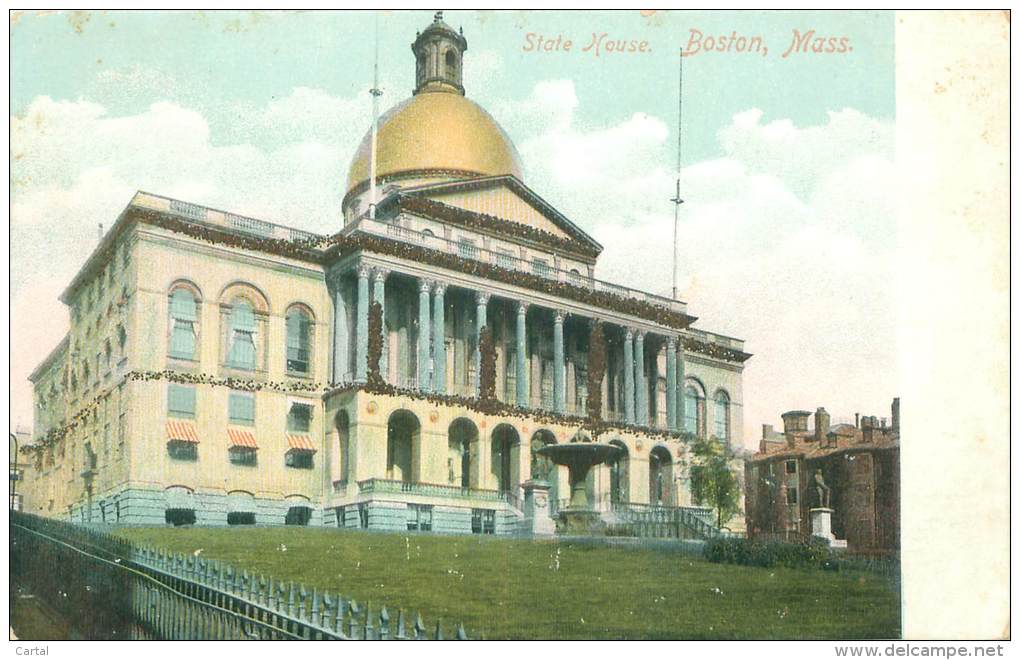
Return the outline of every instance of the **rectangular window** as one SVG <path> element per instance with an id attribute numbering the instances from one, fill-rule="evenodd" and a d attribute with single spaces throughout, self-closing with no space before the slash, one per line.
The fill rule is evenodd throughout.
<path id="1" fill-rule="evenodd" d="M 197 444 L 192 442 L 188 442 L 172 440 L 167 443 L 168 454 L 172 459 L 184 461 L 197 461 Z"/>
<path id="2" fill-rule="evenodd" d="M 254 425 L 255 415 L 255 397 L 253 393 L 232 391 L 229 396 L 229 420 L 231 424 L 248 425 Z"/>
<path id="3" fill-rule="evenodd" d="M 369 520 L 368 517 L 368 512 L 367 503 L 362 502 L 357 505 L 357 509 L 360 528 L 367 529 Z"/>
<path id="4" fill-rule="evenodd" d="M 306 506 L 293 506 L 289 508 L 285 518 L 285 525 L 292 525 L 307 526 L 311 519 L 312 508 Z"/>
<path id="5" fill-rule="evenodd" d="M 307 404 L 293 403 L 288 414 L 287 425 L 287 430 L 291 432 L 300 433 L 309 433 L 311 425 L 312 406 Z"/>
<path id="6" fill-rule="evenodd" d="M 788 460 L 785 464 L 786 474 L 796 474 L 797 470 L 797 460 Z"/>
<path id="7" fill-rule="evenodd" d="M 797 504 L 798 500 L 798 496 L 797 487 L 793 486 L 789 486 L 787 490 L 787 504 L 792 505 Z"/>
<path id="8" fill-rule="evenodd" d="M 257 449 L 249 447 L 231 446 L 228 451 L 229 462 L 236 465 L 249 466 L 253 466 L 257 465 Z"/>
<path id="9" fill-rule="evenodd" d="M 472 533 L 479 534 L 494 534 L 495 530 L 495 510 L 489 509 L 472 509 Z"/>
<path id="10" fill-rule="evenodd" d="M 227 521 L 228 525 L 255 525 L 255 513 L 251 512 L 229 512 L 227 516 Z"/>
<path id="11" fill-rule="evenodd" d="M 196 388 L 192 386 L 181 385 L 171 382 L 168 386 L 168 415 L 172 417 L 192 419 L 195 417 L 196 401 Z"/>
<path id="12" fill-rule="evenodd" d="M 191 525 L 195 524 L 196 520 L 196 515 L 194 509 L 188 509 L 173 508 L 165 510 L 165 519 L 166 523 L 174 526 Z"/>
<path id="13" fill-rule="evenodd" d="M 431 531 L 432 527 L 432 505 L 412 504 L 408 504 L 406 513 L 407 529 L 410 531 Z"/>
<path id="14" fill-rule="evenodd" d="M 313 456 L 314 458 L 314 452 L 295 450 L 291 450 L 285 454 L 285 466 L 300 469 L 313 469 L 314 465 Z"/>

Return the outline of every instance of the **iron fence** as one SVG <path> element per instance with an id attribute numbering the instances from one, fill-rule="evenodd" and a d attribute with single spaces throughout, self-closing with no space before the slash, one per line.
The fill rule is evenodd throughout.
<path id="1" fill-rule="evenodd" d="M 393 617 L 386 605 L 375 608 L 334 592 L 310 588 L 243 571 L 222 562 L 135 545 L 95 529 L 11 511 L 11 579 L 42 599 L 67 621 L 72 630 L 87 639 L 232 640 L 416 640 L 445 638 L 441 620 L 427 627 L 419 613 L 412 616 L 400 609 Z M 453 630 L 451 639 L 469 639 L 462 625 Z"/>

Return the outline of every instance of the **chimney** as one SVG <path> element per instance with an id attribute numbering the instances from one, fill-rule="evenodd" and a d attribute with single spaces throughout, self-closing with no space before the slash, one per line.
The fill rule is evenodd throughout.
<path id="1" fill-rule="evenodd" d="M 855 422 L 854 426 L 857 428 L 860 428 L 860 413 L 855 413 Z"/>
<path id="2" fill-rule="evenodd" d="M 772 424 L 762 424 L 762 439 L 764 440 L 769 438 L 773 434 L 774 430 Z"/>
<path id="3" fill-rule="evenodd" d="M 830 416 L 823 407 L 818 407 L 815 413 L 814 439 L 821 446 L 829 432 L 830 424 Z"/>
<path id="4" fill-rule="evenodd" d="M 864 443 L 871 443 L 873 439 L 873 432 L 876 420 L 876 417 L 866 416 L 861 419 L 862 441 Z"/>
<path id="5" fill-rule="evenodd" d="M 810 416 L 810 413 L 805 411 L 788 411 L 782 415 L 784 426 L 784 433 L 786 437 L 787 445 L 792 449 L 796 443 L 796 433 L 807 433 L 807 420 Z"/>
<path id="6" fill-rule="evenodd" d="M 893 398 L 891 414 L 892 418 L 891 427 L 893 432 L 898 433 L 900 425 L 900 397 Z"/>

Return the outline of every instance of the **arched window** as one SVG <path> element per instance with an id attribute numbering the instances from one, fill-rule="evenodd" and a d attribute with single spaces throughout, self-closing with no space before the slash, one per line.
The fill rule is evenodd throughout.
<path id="1" fill-rule="evenodd" d="M 685 387 L 684 426 L 685 431 L 696 435 L 700 433 L 701 423 L 701 410 L 702 398 L 696 386 L 689 384 Z"/>
<path id="2" fill-rule="evenodd" d="M 424 52 L 419 55 L 417 59 L 417 78 L 420 83 L 425 77 L 427 60 Z"/>
<path id="3" fill-rule="evenodd" d="M 673 464 L 671 455 L 667 449 L 661 446 L 657 446 L 649 453 L 649 504 L 657 506 L 674 506 Z"/>
<path id="4" fill-rule="evenodd" d="M 629 502 L 630 498 L 629 493 L 629 453 L 625 444 L 619 440 L 613 439 L 609 444 L 618 447 L 621 451 L 609 461 L 610 477 L 610 495 L 612 503 L 624 503 Z"/>
<path id="5" fill-rule="evenodd" d="M 310 370 L 310 360 L 312 329 L 312 320 L 309 314 L 301 308 L 293 307 L 287 314 L 286 318 L 287 342 L 286 365 L 287 371 L 292 373 L 307 374 Z"/>
<path id="6" fill-rule="evenodd" d="M 725 391 L 719 390 L 715 396 L 714 418 L 715 426 L 715 436 L 719 439 L 728 442 L 730 433 L 730 400 Z"/>
<path id="7" fill-rule="evenodd" d="M 190 360 L 195 360 L 197 328 L 197 308 L 196 297 L 190 289 L 183 287 L 177 287 L 172 292 L 170 298 L 170 314 L 171 326 L 170 349 L 169 353 L 171 358 Z"/>
<path id="8" fill-rule="evenodd" d="M 448 50 L 445 55 L 445 59 L 447 72 L 447 76 L 455 81 L 458 74 L 457 68 L 458 70 L 457 55 L 453 50 Z"/>
<path id="9" fill-rule="evenodd" d="M 243 298 L 236 298 L 232 303 L 229 325 L 229 345 L 227 363 L 229 367 L 247 370 L 254 370 L 256 366 L 256 353 L 254 336 L 256 329 L 255 315 L 253 307 L 249 301 Z"/>

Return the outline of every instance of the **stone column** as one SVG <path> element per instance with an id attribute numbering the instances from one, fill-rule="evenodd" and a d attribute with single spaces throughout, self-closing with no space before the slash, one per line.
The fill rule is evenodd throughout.
<path id="1" fill-rule="evenodd" d="M 343 381 L 349 368 L 348 351 L 348 338 L 349 334 L 346 302 L 343 295 L 343 283 L 339 276 L 334 284 L 333 298 L 334 302 L 333 347 L 333 365 L 332 380 L 335 384 Z"/>
<path id="2" fill-rule="evenodd" d="M 564 312 L 557 310 L 554 314 L 553 340 L 554 344 L 553 351 L 554 355 L 553 382 L 553 408 L 555 412 L 561 413 L 565 412 L 565 388 L 566 390 L 564 355 Z"/>
<path id="3" fill-rule="evenodd" d="M 626 328 L 624 338 L 623 354 L 624 388 L 624 403 L 623 408 L 624 422 L 629 423 L 634 423 L 634 396 L 635 392 L 634 373 L 633 331 Z"/>
<path id="4" fill-rule="evenodd" d="M 388 381 L 388 353 L 389 337 L 386 329 L 385 314 L 385 281 L 390 271 L 382 268 L 375 268 L 373 271 L 373 303 L 379 303 L 382 311 L 381 320 L 382 343 L 379 368 L 380 374 L 384 381 Z"/>
<path id="5" fill-rule="evenodd" d="M 419 283 L 418 335 L 417 373 L 418 389 L 422 391 L 429 391 L 430 331 L 431 324 L 430 319 L 430 291 L 431 285 L 427 280 L 421 279 Z"/>
<path id="6" fill-rule="evenodd" d="M 516 335 L 516 405 L 525 408 L 530 406 L 530 400 L 528 384 L 528 367 L 526 319 L 528 303 L 522 301 L 517 304 Z"/>
<path id="7" fill-rule="evenodd" d="M 445 341 L 445 294 L 446 284 L 437 281 L 433 288 L 433 329 L 432 333 L 433 349 L 432 391 L 442 394 L 446 394 L 446 364 Z"/>
<path id="8" fill-rule="evenodd" d="M 676 339 L 676 379 L 677 385 L 676 390 L 676 406 L 677 426 L 679 430 L 685 430 L 686 403 L 685 392 L 685 367 L 683 337 L 681 336 Z"/>
<path id="9" fill-rule="evenodd" d="M 635 402 L 636 413 L 635 418 L 635 423 L 642 425 L 647 425 L 648 421 L 648 393 L 647 382 L 645 374 L 644 331 L 638 331 L 635 336 L 634 355 L 635 379 L 634 377 L 636 391 Z"/>
<path id="10" fill-rule="evenodd" d="M 480 368 L 481 364 L 480 341 L 480 337 L 481 329 L 487 325 L 487 306 L 489 299 L 489 293 L 478 291 L 476 294 L 476 313 L 475 336 L 475 346 L 474 357 L 475 375 L 474 390 L 476 397 L 480 392 Z"/>
<path id="11" fill-rule="evenodd" d="M 676 340 L 673 336 L 667 339 L 666 352 L 666 407 L 667 427 L 669 431 L 677 431 L 677 363 Z"/>
<path id="12" fill-rule="evenodd" d="M 357 268 L 357 304 L 355 366 L 355 379 L 360 382 L 364 382 L 367 378 L 368 319 L 369 299 L 369 267 L 362 265 Z"/>

